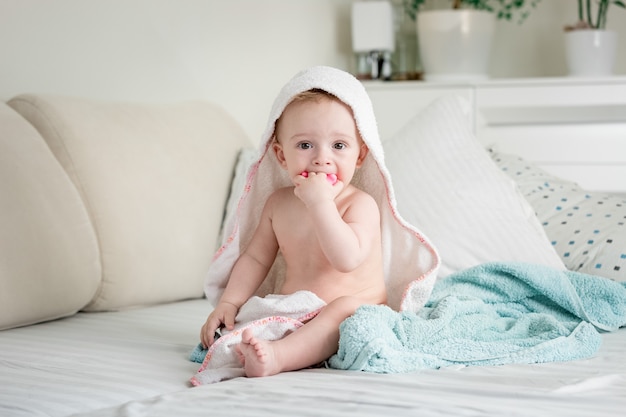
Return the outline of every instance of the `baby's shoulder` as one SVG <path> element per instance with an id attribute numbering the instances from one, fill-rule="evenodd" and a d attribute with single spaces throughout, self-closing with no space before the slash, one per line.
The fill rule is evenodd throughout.
<path id="1" fill-rule="evenodd" d="M 372 202 L 376 202 L 372 195 L 361 189 L 352 185 L 350 185 L 350 193 L 347 194 L 347 198 L 353 200 Z"/>
<path id="2" fill-rule="evenodd" d="M 347 205 L 351 207 L 368 207 L 372 209 L 378 209 L 378 204 L 374 198 L 368 193 L 356 187 L 351 186 L 350 192 L 346 194 L 344 202 Z"/>
<path id="3" fill-rule="evenodd" d="M 293 191 L 294 187 L 289 185 L 288 187 L 284 187 L 276 189 L 271 193 L 266 202 L 266 206 L 270 205 L 273 206 L 279 205 L 286 204 L 296 198 Z"/>

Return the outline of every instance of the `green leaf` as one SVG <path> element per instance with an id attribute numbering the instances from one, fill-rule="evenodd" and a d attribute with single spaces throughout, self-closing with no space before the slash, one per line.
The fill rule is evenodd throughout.
<path id="1" fill-rule="evenodd" d="M 611 3 L 615 4 L 615 5 L 626 9 L 626 3 L 623 2 L 619 0 L 615 0 Z"/>

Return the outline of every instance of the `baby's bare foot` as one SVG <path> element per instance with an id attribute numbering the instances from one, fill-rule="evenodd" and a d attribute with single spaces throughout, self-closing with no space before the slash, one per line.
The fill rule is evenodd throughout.
<path id="1" fill-rule="evenodd" d="M 238 349 L 240 360 L 244 367 L 245 372 L 247 377 L 257 377 L 273 375 L 280 372 L 276 359 L 274 350 L 271 341 L 259 340 L 253 336 L 252 330 L 246 328 L 242 335 L 242 340 Z"/>

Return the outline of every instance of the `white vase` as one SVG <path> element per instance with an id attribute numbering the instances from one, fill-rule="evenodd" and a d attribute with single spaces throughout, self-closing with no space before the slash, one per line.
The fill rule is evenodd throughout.
<path id="1" fill-rule="evenodd" d="M 612 75 L 617 49 L 617 33 L 613 31 L 588 29 L 565 32 L 565 38 L 566 54 L 568 70 L 570 76 L 579 77 L 599 77 Z"/>
<path id="2" fill-rule="evenodd" d="M 417 32 L 420 55 L 425 81 L 480 81 L 488 78 L 488 68 L 493 35 L 495 28 L 495 15 L 491 12 L 472 10 L 430 10 L 417 13 Z"/>

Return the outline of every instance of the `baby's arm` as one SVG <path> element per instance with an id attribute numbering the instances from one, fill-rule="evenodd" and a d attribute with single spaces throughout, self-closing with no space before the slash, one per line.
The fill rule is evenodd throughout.
<path id="1" fill-rule="evenodd" d="M 380 215 L 378 207 L 375 201 L 369 194 L 358 191 L 351 196 L 352 200 L 342 216 L 339 212 L 334 201 L 323 200 L 309 207 L 309 211 L 316 225 L 316 232 L 321 247 L 329 262 L 338 270 L 344 272 L 350 272 L 362 264 L 370 254 L 373 242 L 380 241 L 376 237 L 380 232 Z"/>
<path id="2" fill-rule="evenodd" d="M 229 330 L 233 329 L 236 315 L 240 307 L 254 294 L 265 278 L 275 259 L 278 249 L 278 244 L 272 228 L 270 213 L 273 199 L 270 197 L 263 210 L 260 222 L 248 246 L 236 262 L 229 278 L 226 288 L 213 312 L 209 315 L 201 330 L 200 338 L 203 346 L 207 347 L 213 344 L 215 331 L 223 325 Z"/>

